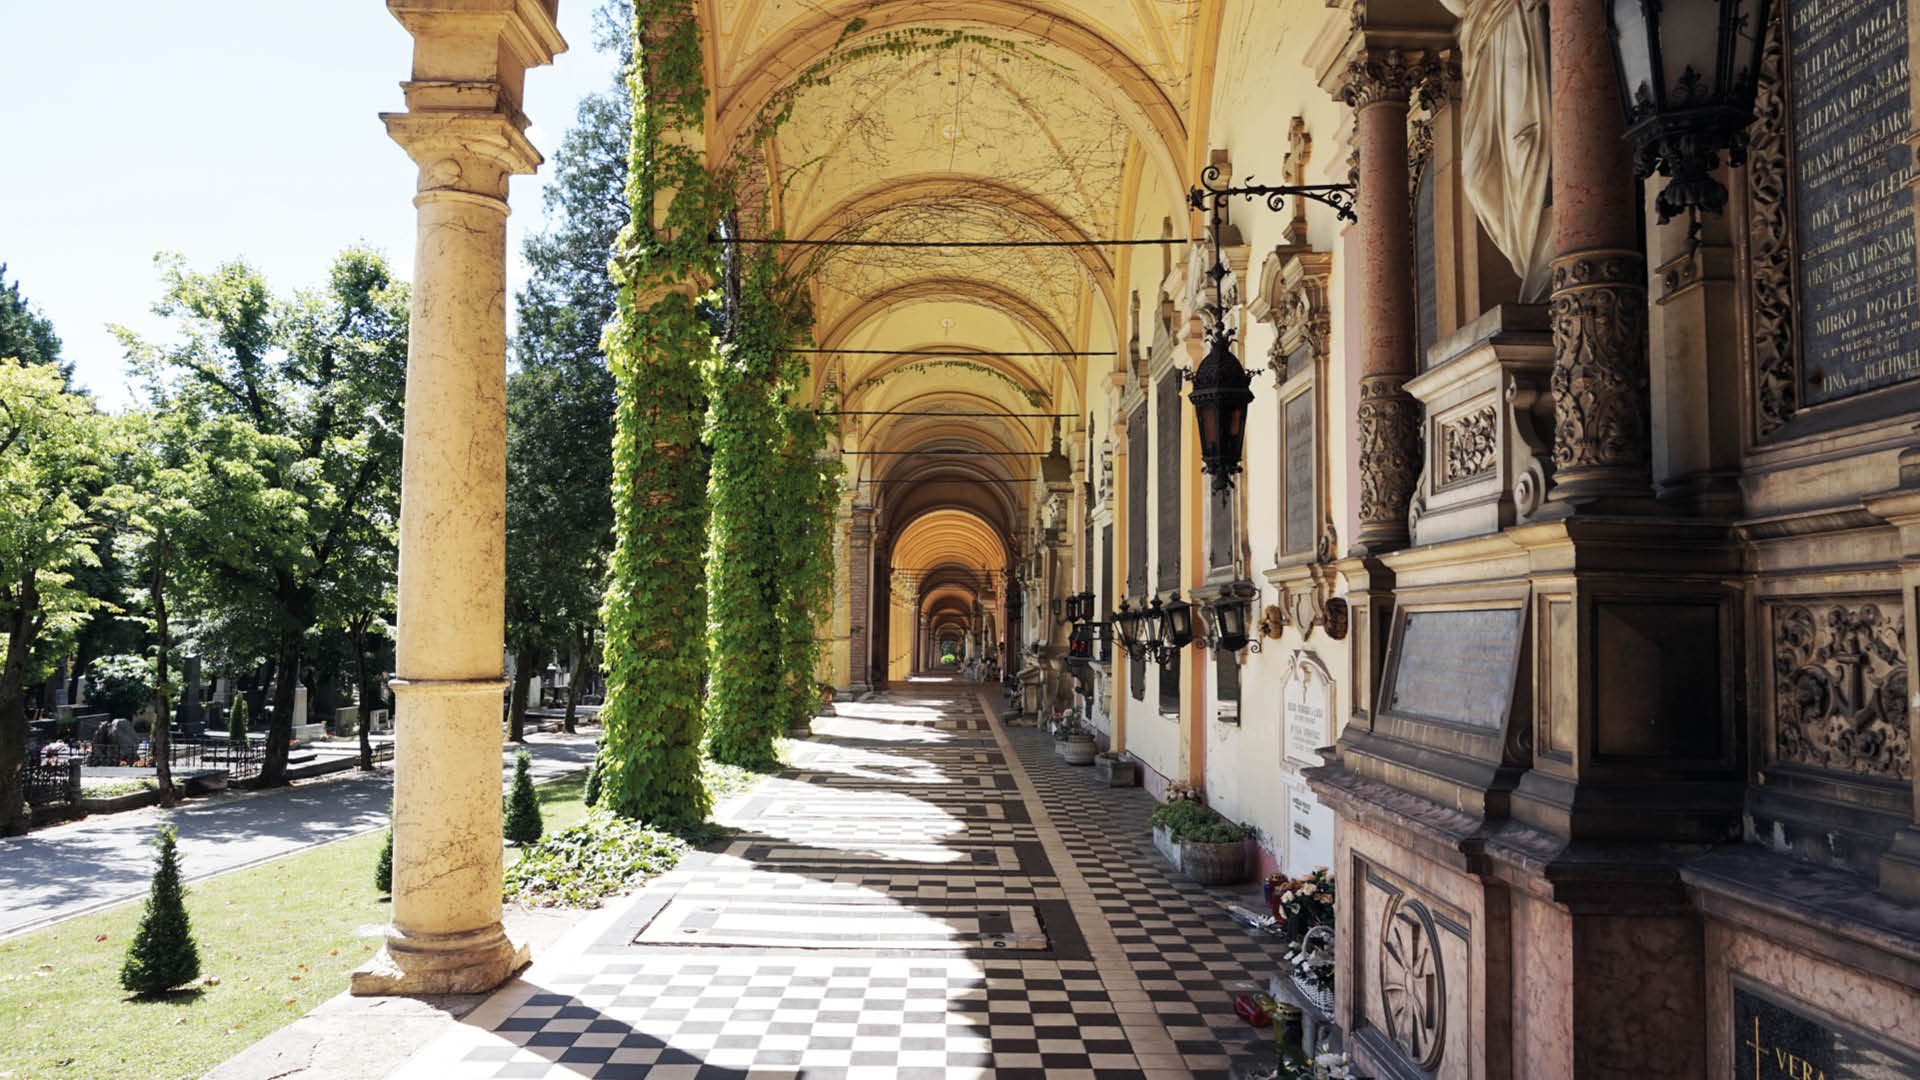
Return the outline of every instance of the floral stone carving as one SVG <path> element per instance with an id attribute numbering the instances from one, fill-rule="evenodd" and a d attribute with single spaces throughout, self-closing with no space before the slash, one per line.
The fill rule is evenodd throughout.
<path id="1" fill-rule="evenodd" d="M 1599 473 L 1644 469 L 1650 456 L 1645 270 L 1643 257 L 1633 251 L 1587 251 L 1555 261 L 1550 309 L 1555 359 L 1551 382 L 1555 408 L 1554 463 L 1564 482 L 1583 470 Z"/>
<path id="2" fill-rule="evenodd" d="M 1496 410 L 1491 404 L 1441 424 L 1439 435 L 1441 462 L 1440 484 L 1444 485 L 1477 476 L 1494 469 L 1497 461 L 1498 436 Z"/>
<path id="3" fill-rule="evenodd" d="M 1774 756 L 1777 761 L 1906 782 L 1913 776 L 1907 715 L 1908 667 L 1900 599 L 1889 596 L 1875 599 L 1839 599 L 1810 604 L 1780 603 L 1771 607 L 1774 662 Z"/>
<path id="4" fill-rule="evenodd" d="M 1415 488 L 1422 463 L 1419 403 L 1403 390 L 1405 376 L 1373 376 L 1363 379 L 1357 413 L 1361 464 L 1361 484 L 1359 518 L 1364 533 L 1368 526 L 1384 526 L 1388 530 L 1403 529 L 1409 503 Z"/>

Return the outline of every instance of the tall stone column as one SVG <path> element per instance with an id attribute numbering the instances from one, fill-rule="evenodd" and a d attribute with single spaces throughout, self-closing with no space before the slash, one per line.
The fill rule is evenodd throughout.
<path id="1" fill-rule="evenodd" d="M 1624 124 L 1602 0 L 1556 0 L 1550 14 L 1552 186 L 1557 249 L 1551 272 L 1550 314 L 1556 355 L 1551 381 L 1555 413 L 1553 499 L 1568 508 L 1605 499 L 1647 499 L 1651 494 L 1647 340 L 1647 281 L 1630 148 L 1623 138 Z"/>
<path id="2" fill-rule="evenodd" d="M 1418 404 L 1403 388 L 1414 371 L 1416 340 L 1407 123 L 1410 94 L 1426 79 L 1424 54 L 1388 48 L 1365 48 L 1350 61 L 1337 95 L 1355 110 L 1359 171 L 1356 196 L 1356 232 L 1359 249 L 1361 353 L 1357 400 L 1360 481 L 1358 526 L 1352 549 L 1357 554 L 1376 554 L 1406 546 L 1409 540 L 1408 507 L 1417 484 L 1422 458 Z"/>
<path id="3" fill-rule="evenodd" d="M 389 6 L 415 38 L 413 80 L 403 85 L 408 111 L 382 115 L 389 133 L 418 164 L 417 243 L 412 292 L 401 497 L 395 693 L 396 711 L 393 919 L 383 950 L 351 979 L 354 994 L 480 993 L 501 984 L 528 958 L 503 931 L 500 750 L 504 605 L 505 289 L 508 177 L 533 171 L 542 159 L 523 133 L 527 123 L 517 100 L 526 68 L 546 63 L 564 49 L 550 5 L 521 4 L 482 8 L 460 0 L 405 0 Z"/>
<path id="4" fill-rule="evenodd" d="M 874 507 L 857 505 L 852 508 L 849 528 L 850 592 L 852 620 L 849 634 L 851 691 L 857 694 L 871 690 L 871 627 L 875 614 L 871 588 L 874 574 L 872 521 Z"/>

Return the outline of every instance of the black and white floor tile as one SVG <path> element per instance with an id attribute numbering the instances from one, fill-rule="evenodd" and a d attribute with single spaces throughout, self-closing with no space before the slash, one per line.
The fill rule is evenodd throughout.
<path id="1" fill-rule="evenodd" d="M 729 807 L 724 821 L 737 831 L 719 850 L 696 854 L 552 950 L 400 1074 L 422 1080 L 529 1077 L 761 1078 L 1047 1078 L 1224 1077 L 1235 1054 L 1258 1043 L 1234 1017 L 1230 1001 L 1235 983 L 1262 983 L 1279 964 L 1270 944 L 1240 932 L 1218 907 L 1223 894 L 1176 880 L 1154 854 L 1145 821 L 1152 802 L 1140 790 L 1095 788 L 1089 770 L 1060 763 L 1047 736 L 1030 729 L 1002 729 L 984 712 L 987 696 L 969 684 L 903 687 L 816 724 L 816 739 L 796 745 L 794 766 Z"/>

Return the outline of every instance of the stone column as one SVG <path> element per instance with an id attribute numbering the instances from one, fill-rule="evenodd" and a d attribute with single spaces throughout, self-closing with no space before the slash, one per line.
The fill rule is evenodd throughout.
<path id="1" fill-rule="evenodd" d="M 1551 498 L 1568 509 L 1600 500 L 1647 499 L 1651 493 L 1647 342 L 1647 281 L 1630 147 L 1622 137 L 1624 126 L 1603 0 L 1562 0 L 1551 10 L 1552 184 L 1557 253 L 1552 265 L 1550 303 L 1555 355 L 1551 381 L 1555 413 L 1553 456 L 1556 473 Z"/>
<path id="2" fill-rule="evenodd" d="M 857 505 L 852 508 L 850 517 L 849 556 L 851 623 L 849 635 L 851 692 L 858 694 L 871 690 L 871 624 L 874 618 L 871 585 L 873 577 L 872 521 L 874 507 Z"/>
<path id="3" fill-rule="evenodd" d="M 1406 546 L 1409 541 L 1408 506 L 1417 484 L 1422 457 L 1418 403 L 1402 388 L 1415 369 L 1415 311 L 1407 124 L 1409 97 L 1426 78 L 1424 54 L 1388 48 L 1364 48 L 1350 61 L 1337 95 L 1354 109 L 1359 167 L 1356 198 L 1361 341 L 1357 403 L 1360 480 L 1358 526 L 1352 549 L 1355 554 L 1376 554 Z"/>
<path id="4" fill-rule="evenodd" d="M 383 949 L 351 982 L 355 994 L 479 993 L 499 985 L 528 959 L 503 932 L 500 749 L 504 606 L 505 282 L 508 178 L 533 171 L 542 158 L 526 138 L 518 98 L 526 67 L 547 63 L 564 48 L 550 4 L 475 5 L 457 0 L 392 0 L 390 7 L 415 38 L 413 80 L 403 85 L 408 111 L 382 115 L 389 133 L 419 166 L 401 497 L 395 695 L 397 712 L 392 923 Z"/>

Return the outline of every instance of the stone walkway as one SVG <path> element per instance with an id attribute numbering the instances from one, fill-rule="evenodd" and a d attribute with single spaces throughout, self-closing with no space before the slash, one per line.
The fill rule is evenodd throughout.
<path id="1" fill-rule="evenodd" d="M 189 880 L 196 880 L 386 826 L 391 798 L 391 773 L 384 768 L 373 774 L 340 775 L 264 792 L 238 792 L 187 801 L 168 812 L 153 808 L 92 817 L 0 841 L 0 939 L 147 893 L 151 881 L 155 827 L 163 820 L 171 820 L 179 831 L 182 860 Z M 586 769 L 594 753 L 594 735 L 529 735 L 535 781 Z M 503 751 L 503 780 L 511 777 L 515 750 Z"/>
<path id="2" fill-rule="evenodd" d="M 985 693 L 972 684 L 922 684 L 891 692 L 815 723 L 816 739 L 796 745 L 794 766 L 730 807 L 723 822 L 739 830 L 723 850 L 694 856 L 541 955 L 530 969 L 397 1073 L 416 1080 L 474 1077 L 837 1078 L 991 1077 L 996 1079 L 1226 1076 L 1233 1055 L 1261 1045 L 1231 1012 L 1231 989 L 1279 970 L 1277 952 L 1229 921 L 1219 901 L 1241 898 L 1172 879 L 1153 851 L 1145 818 L 1152 802 L 1141 790 L 1095 788 L 1090 770 L 1061 764 L 1044 734 L 990 721 Z"/>

